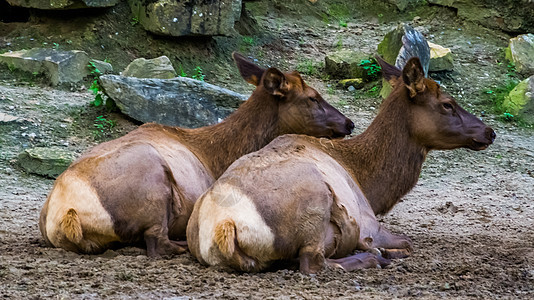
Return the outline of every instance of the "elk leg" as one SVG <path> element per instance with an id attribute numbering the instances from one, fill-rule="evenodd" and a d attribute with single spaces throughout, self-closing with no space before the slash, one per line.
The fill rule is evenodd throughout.
<path id="1" fill-rule="evenodd" d="M 338 259 L 326 259 L 328 265 L 334 267 L 339 267 L 349 272 L 357 269 L 361 269 L 382 267 L 386 266 L 390 264 L 390 260 L 374 254 L 365 252 Z"/>
<path id="2" fill-rule="evenodd" d="M 164 255 L 181 254 L 185 252 L 187 248 L 185 248 L 177 244 L 172 242 L 168 239 L 167 232 L 160 226 L 153 226 L 144 232 L 144 237 L 147 248 L 147 256 L 152 257 L 158 257 Z"/>
<path id="3" fill-rule="evenodd" d="M 177 246 L 181 247 L 187 250 L 188 250 L 188 246 L 187 241 L 180 241 L 170 240 L 170 242 Z"/>
<path id="4" fill-rule="evenodd" d="M 299 256 L 300 272 L 304 274 L 314 274 L 320 271 L 324 267 L 325 259 L 323 253 L 319 251 L 315 251 L 309 247 L 304 247 L 299 251 Z"/>
<path id="5" fill-rule="evenodd" d="M 399 258 L 403 258 L 407 257 L 411 255 L 413 251 L 412 242 L 408 237 L 401 235 L 397 235 L 393 234 L 380 225 L 377 232 L 373 235 L 371 245 L 372 248 L 381 248 L 382 255 L 386 258 L 392 259 Z"/>

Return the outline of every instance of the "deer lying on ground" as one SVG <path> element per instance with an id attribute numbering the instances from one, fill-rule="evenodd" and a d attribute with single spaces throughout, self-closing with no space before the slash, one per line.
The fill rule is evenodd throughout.
<path id="1" fill-rule="evenodd" d="M 243 79 L 257 86 L 248 100 L 235 112 L 220 124 L 196 129 L 186 129 L 155 124 L 146 124 L 122 137 L 99 145 L 83 155 L 58 177 L 42 209 L 39 224 L 41 232 L 47 244 L 80 253 L 100 253 L 116 244 L 145 242 L 148 256 L 154 256 L 183 253 L 187 248 L 178 240 L 185 239 L 186 225 L 196 200 L 224 171 L 231 163 L 243 155 L 258 150 L 280 135 L 290 133 L 310 134 L 319 137 L 338 138 L 351 133 L 354 124 L 328 103 L 312 88 L 305 84 L 298 72 L 284 73 L 275 68 L 263 69 L 247 60 L 235 52 L 233 56 Z"/>
<path id="2" fill-rule="evenodd" d="M 412 58 L 402 71 L 378 58 L 385 77 L 394 87 L 393 92 L 384 100 L 379 113 L 366 131 L 354 138 L 342 140 L 328 140 L 298 135 L 287 135 L 278 138 L 262 149 L 238 159 L 196 203 L 187 228 L 187 238 L 190 251 L 202 264 L 227 266 L 244 272 L 262 271 L 274 261 L 299 258 L 301 273 L 316 273 L 326 264 L 340 267 L 348 271 L 388 264 L 390 258 L 401 258 L 411 255 L 412 243 L 408 238 L 390 233 L 376 219 L 375 212 L 385 213 L 417 183 L 423 161 L 430 150 L 443 150 L 463 147 L 482 151 L 494 141 L 496 134 L 480 120 L 460 107 L 452 97 L 442 92 L 436 82 L 425 78 L 419 58 Z M 352 255 L 356 249 L 372 251 Z"/>

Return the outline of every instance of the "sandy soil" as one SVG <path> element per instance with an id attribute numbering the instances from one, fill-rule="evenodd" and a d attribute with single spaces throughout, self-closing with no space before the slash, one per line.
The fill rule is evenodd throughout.
<path id="1" fill-rule="evenodd" d="M 259 298 L 266 299 L 295 298 L 318 299 L 345 298 L 381 298 L 510 299 L 534 299 L 534 130 L 499 122 L 490 111 L 484 90 L 500 83 L 506 75 L 506 68 L 498 64 L 507 36 L 458 22 L 429 17 L 420 27 L 430 40 L 452 48 L 455 54 L 455 73 L 438 76 L 444 86 L 464 107 L 480 116 L 497 131 L 497 140 L 488 150 L 479 152 L 464 150 L 430 153 L 418 184 L 382 221 L 391 231 L 408 234 L 414 242 L 415 251 L 412 257 L 395 261 L 384 269 L 363 270 L 349 273 L 329 268 L 314 276 L 304 276 L 294 270 L 282 268 L 259 274 L 239 274 L 202 266 L 188 254 L 165 259 L 148 259 L 143 249 L 132 247 L 107 252 L 101 255 L 80 255 L 44 246 L 37 224 L 40 209 L 54 180 L 24 173 L 14 165 L 14 157 L 27 146 L 60 145 L 79 153 L 101 141 L 122 135 L 137 126 L 119 114 L 106 115 L 119 124 L 107 137 L 95 139 L 92 133 L 92 121 L 103 112 L 87 106 L 92 96 L 85 91 L 73 92 L 39 86 L 35 87 L 16 81 L 0 80 L 0 111 L 24 120 L 0 124 L 0 297 L 12 299 L 98 299 L 107 298 L 124 299 Z M 349 22 L 348 29 L 331 26 L 316 27 L 309 31 L 303 31 L 283 23 L 286 29 L 279 33 L 280 23 L 270 15 L 259 20 L 277 38 L 249 50 L 253 56 L 264 52 L 263 58 L 270 64 L 283 63 L 288 68 L 296 67 L 302 57 L 317 61 L 324 53 L 334 49 L 336 40 L 341 36 L 345 46 L 372 51 L 393 23 Z M 322 80 L 317 76 L 306 76 L 307 80 L 357 123 L 356 133 L 361 132 L 372 120 L 380 101 L 363 90 L 356 98 L 351 92 L 331 88 L 332 82 Z M 227 83 L 222 79 L 214 82 L 236 90 L 248 90 L 244 83 Z M 292 54 L 291 49 L 296 49 L 301 55 Z"/>

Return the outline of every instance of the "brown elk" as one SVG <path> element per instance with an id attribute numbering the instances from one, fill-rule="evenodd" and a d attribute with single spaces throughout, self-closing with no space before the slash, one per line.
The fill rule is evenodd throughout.
<path id="1" fill-rule="evenodd" d="M 283 73 L 276 68 L 262 69 L 235 52 L 233 56 L 243 79 L 257 86 L 249 99 L 235 112 L 220 124 L 194 129 L 186 129 L 155 124 L 146 124 L 122 137 L 99 145 L 83 155 L 58 177 L 42 209 L 39 224 L 41 232 L 47 244 L 80 253 L 100 253 L 116 244 L 146 242 L 148 257 L 184 252 L 186 248 L 178 240 L 185 240 L 186 225 L 195 201 L 224 171 L 230 164 L 241 156 L 261 148 L 281 134 L 298 133 L 330 138 L 343 137 L 352 131 L 354 124 L 328 103 L 312 88 L 305 83 L 297 72 Z"/>
<path id="2" fill-rule="evenodd" d="M 388 264 L 390 259 L 410 256 L 413 243 L 406 237 L 390 233 L 376 220 L 375 213 L 385 213 L 416 184 L 425 157 L 430 150 L 450 149 L 465 147 L 474 150 L 483 150 L 495 140 L 495 132 L 477 118 L 460 107 L 452 97 L 442 92 L 437 83 L 424 77 L 419 58 L 412 58 L 402 71 L 378 58 L 385 77 L 392 83 L 394 90 L 381 106 L 380 112 L 366 131 L 351 139 L 333 141 L 298 135 L 287 135 L 278 138 L 262 149 L 238 159 L 196 203 L 187 228 L 187 238 L 190 251 L 203 264 L 228 266 L 241 271 L 260 271 L 274 261 L 298 258 L 302 273 L 315 273 L 327 264 L 350 270 Z M 351 255 L 356 249 L 374 251 Z"/>

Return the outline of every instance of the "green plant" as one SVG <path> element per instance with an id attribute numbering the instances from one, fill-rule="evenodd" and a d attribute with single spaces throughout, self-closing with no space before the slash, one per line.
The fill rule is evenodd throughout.
<path id="1" fill-rule="evenodd" d="M 501 115 L 500 118 L 505 121 L 511 121 L 514 119 L 514 115 L 510 114 L 503 106 L 504 100 L 507 95 L 518 85 L 518 81 L 514 79 L 507 79 L 504 84 L 497 86 L 492 89 L 485 90 L 485 94 L 489 95 L 494 110 L 496 114 Z"/>
<path id="2" fill-rule="evenodd" d="M 250 36 L 242 36 L 241 42 L 240 43 L 239 50 L 242 52 L 247 52 L 251 47 L 256 45 L 257 44 L 257 40 L 254 37 Z"/>
<path id="3" fill-rule="evenodd" d="M 185 73 L 185 71 L 183 69 L 181 63 L 179 66 L 180 72 L 179 77 L 187 77 L 187 73 Z"/>
<path id="4" fill-rule="evenodd" d="M 347 27 L 347 22 L 344 20 L 339 20 L 339 26 L 342 27 Z"/>
<path id="5" fill-rule="evenodd" d="M 343 48 L 343 42 L 342 37 L 338 37 L 338 39 L 335 45 L 336 49 L 338 50 L 342 50 Z"/>
<path id="6" fill-rule="evenodd" d="M 201 67 L 200 66 L 196 66 L 194 70 L 194 74 L 190 77 L 192 78 L 200 81 L 204 81 L 205 75 L 204 75 Z"/>
<path id="7" fill-rule="evenodd" d="M 90 75 L 94 77 L 89 88 L 90 92 L 91 90 L 94 96 L 95 96 L 94 100 L 90 102 L 90 104 L 96 107 L 98 107 L 104 104 L 104 100 L 103 95 L 104 95 L 103 90 L 98 81 L 98 79 L 102 74 L 102 73 L 97 67 L 93 61 L 89 62 L 88 67 L 90 70 Z"/>
<path id="8" fill-rule="evenodd" d="M 59 44 L 54 42 L 53 45 L 53 49 L 58 50 L 59 50 Z"/>
<path id="9" fill-rule="evenodd" d="M 110 132 L 113 127 L 115 127 L 116 123 L 115 121 L 106 119 L 103 115 L 99 115 L 94 121 L 94 124 L 92 125 L 96 128 L 93 132 L 93 133 L 96 138 L 99 138 L 105 135 Z"/>
<path id="10" fill-rule="evenodd" d="M 134 18 L 133 16 L 130 22 L 131 25 L 134 26 L 138 24 L 139 24 L 139 18 L 134 16 Z"/>
<path id="11" fill-rule="evenodd" d="M 360 64 L 366 72 L 370 80 L 374 80 L 378 79 L 379 76 L 381 71 L 381 68 L 374 58 L 369 58 L 371 59 L 365 59 L 360 61 Z"/>
<path id="12" fill-rule="evenodd" d="M 332 95 L 336 94 L 335 93 L 334 87 L 331 85 L 330 84 L 327 88 L 327 94 Z"/>
<path id="13" fill-rule="evenodd" d="M 318 69 L 316 66 L 316 65 L 313 60 L 309 59 L 305 59 L 298 62 L 296 69 L 297 71 L 303 74 L 312 75 L 317 75 L 318 73 Z"/>

